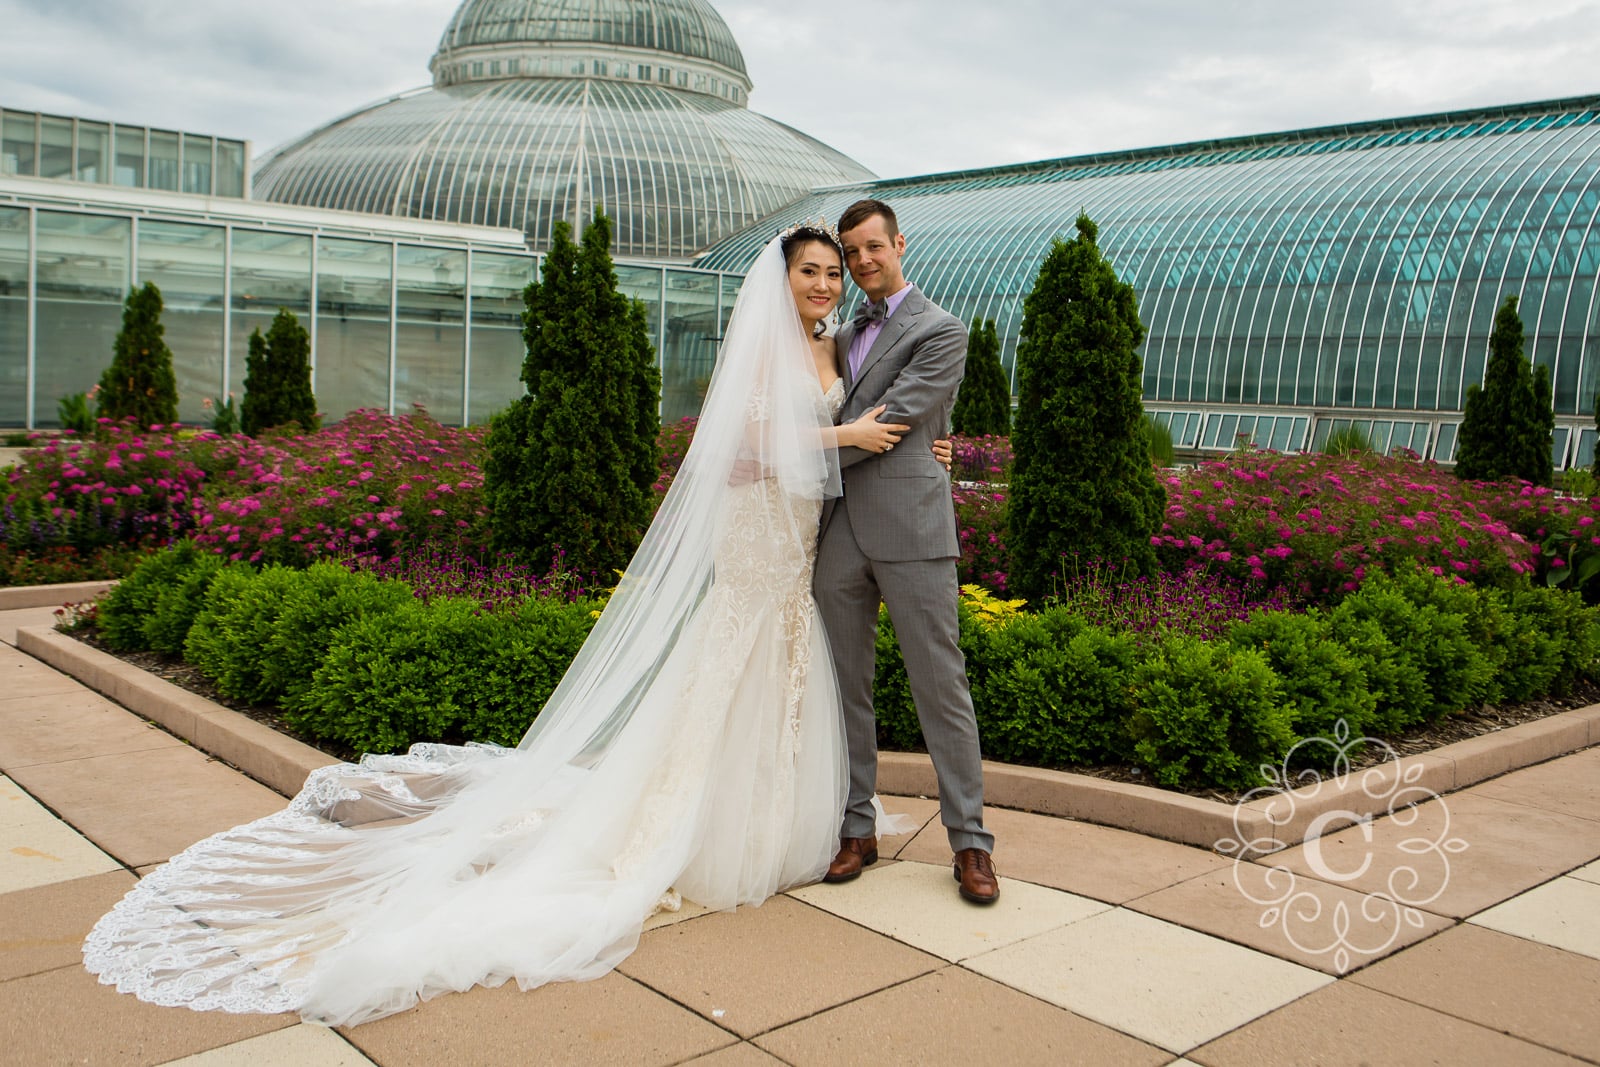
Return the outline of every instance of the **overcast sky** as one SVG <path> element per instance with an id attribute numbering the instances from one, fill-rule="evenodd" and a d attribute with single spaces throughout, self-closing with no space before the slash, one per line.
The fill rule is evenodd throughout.
<path id="1" fill-rule="evenodd" d="M 740 42 L 753 83 L 752 108 L 828 142 L 885 178 L 1202 139 L 1600 92 L 1600 0 L 1119 0 L 993 0 L 983 5 L 961 0 L 712 0 Z M 258 153 L 363 104 L 428 82 L 427 62 L 458 0 L 0 0 L 0 105 L 248 138 Z"/>

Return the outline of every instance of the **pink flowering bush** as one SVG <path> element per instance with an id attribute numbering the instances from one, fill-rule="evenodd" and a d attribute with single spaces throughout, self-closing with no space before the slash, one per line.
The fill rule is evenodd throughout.
<path id="1" fill-rule="evenodd" d="M 661 426 L 657 441 L 660 458 L 660 474 L 652 489 L 658 499 L 664 496 L 675 477 L 692 441 L 699 418 L 691 416 Z"/>
<path id="2" fill-rule="evenodd" d="M 1418 563 L 1436 575 L 1505 588 L 1536 572 L 1539 547 L 1510 520 L 1516 495 L 1502 486 L 1462 483 L 1436 465 L 1363 453 L 1345 456 L 1251 452 L 1203 464 L 1193 471 L 1165 477 L 1169 501 L 1161 531 L 1151 540 L 1165 569 L 1176 573 L 1198 565 L 1243 580 L 1254 580 L 1306 601 L 1336 602 L 1357 589 L 1369 572 L 1395 573 Z"/>
<path id="3" fill-rule="evenodd" d="M 998 594 L 1008 592 L 1009 555 L 1005 541 L 1007 530 L 1006 510 L 1007 496 L 1002 487 L 970 485 L 953 488 L 953 498 L 956 511 L 960 553 L 958 571 L 960 583 L 980 585 Z"/>
<path id="4" fill-rule="evenodd" d="M 169 428 L 157 426 L 143 432 L 130 420 L 119 422 L 105 419 L 96 438 L 60 437 L 28 453 L 26 464 L 10 471 L 0 518 L 0 544 L 13 552 L 48 556 L 66 549 L 79 558 L 92 557 L 111 546 L 136 548 L 165 545 L 184 536 L 195 524 L 194 508 L 206 473 L 187 455 L 186 445 Z"/>
<path id="5" fill-rule="evenodd" d="M 1126 577 L 1099 560 L 1080 566 L 1073 560 L 1058 591 L 1055 605 L 1096 625 L 1133 635 L 1139 643 L 1172 635 L 1184 635 L 1206 639 L 1224 638 L 1234 626 L 1260 611 L 1283 613 L 1293 608 L 1281 591 L 1267 591 L 1260 583 L 1217 574 L 1195 567 L 1177 574 L 1161 573 L 1151 577 Z"/>
<path id="6" fill-rule="evenodd" d="M 972 436 L 956 434 L 951 437 L 953 454 L 951 478 L 956 482 L 991 483 L 1005 484 L 1008 480 L 1014 456 L 1009 437 L 994 435 Z"/>
<path id="7" fill-rule="evenodd" d="M 487 545 L 481 469 L 484 428 L 447 428 L 422 414 L 393 418 L 373 411 L 360 411 L 329 428 L 310 433 L 254 440 L 244 436 L 210 440 L 204 462 L 210 473 L 196 515 L 195 541 L 235 560 L 304 564 L 318 558 L 354 556 L 382 559 L 430 545 L 458 545 L 481 552 Z"/>

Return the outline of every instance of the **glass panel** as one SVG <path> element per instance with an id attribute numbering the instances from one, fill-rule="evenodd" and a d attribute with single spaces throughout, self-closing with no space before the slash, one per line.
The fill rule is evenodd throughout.
<path id="1" fill-rule="evenodd" d="M 465 328 L 464 319 L 467 272 L 465 252 L 402 246 L 398 250 L 397 346 L 395 409 L 402 414 L 420 406 L 440 422 L 455 426 L 461 423 L 465 350 Z"/>
<path id="2" fill-rule="evenodd" d="M 660 352 L 661 340 L 659 336 L 662 274 L 662 268 L 619 265 L 615 269 L 618 279 L 618 288 L 624 295 L 644 302 L 647 328 L 652 345 Z"/>
<path id="3" fill-rule="evenodd" d="M 36 168 L 36 119 L 32 114 L 5 113 L 0 122 L 0 173 L 24 176 L 34 176 Z"/>
<path id="4" fill-rule="evenodd" d="M 79 181 L 98 183 L 109 183 L 110 132 L 108 124 L 80 121 L 78 125 L 78 137 L 76 163 L 76 176 Z"/>
<path id="5" fill-rule="evenodd" d="M 213 158 L 211 138 L 185 134 L 183 150 L 183 192 L 210 196 L 212 190 L 212 178 Z"/>
<path id="6" fill-rule="evenodd" d="M 1553 467 L 1557 470 L 1564 470 L 1564 463 L 1571 432 L 1571 427 L 1556 427 L 1552 435 L 1552 447 L 1551 454 Z"/>
<path id="7" fill-rule="evenodd" d="M 241 142 L 227 141 L 217 141 L 216 181 L 215 194 L 219 196 L 236 197 L 245 197 L 245 157 L 244 146 Z"/>
<path id="8" fill-rule="evenodd" d="M 58 426 L 57 403 L 65 395 L 92 390 L 111 361 L 123 303 L 129 291 L 131 220 L 42 210 L 37 215 L 38 240 L 37 269 L 36 421 L 39 426 Z"/>
<path id="9" fill-rule="evenodd" d="M 179 154 L 178 133 L 151 130 L 149 137 L 148 186 L 153 189 L 176 191 L 180 189 Z"/>
<path id="10" fill-rule="evenodd" d="M 1454 463 L 1458 424 L 1452 423 L 1447 423 L 1440 426 L 1438 435 L 1433 448 L 1432 458 L 1439 462 L 1448 463 Z"/>
<path id="11" fill-rule="evenodd" d="M 23 427 L 26 422 L 27 372 L 27 292 L 29 251 L 28 210 L 16 208 L 0 208 L 0 427 Z"/>
<path id="12" fill-rule="evenodd" d="M 665 340 L 659 352 L 663 373 L 661 418 L 664 423 L 695 415 L 700 411 L 716 357 L 719 333 L 717 304 L 719 281 L 716 275 L 669 270 L 667 274 L 667 298 Z"/>
<path id="13" fill-rule="evenodd" d="M 1597 433 L 1596 429 L 1582 429 L 1579 434 L 1574 462 L 1574 466 L 1582 468 L 1591 468 L 1594 462 L 1594 458 Z"/>
<path id="14" fill-rule="evenodd" d="M 718 342 L 726 333 L 726 329 L 738 294 L 742 286 L 743 277 L 735 275 L 723 275 L 721 281 L 722 291 L 720 315 L 720 324 Z"/>
<path id="15" fill-rule="evenodd" d="M 241 402 L 245 391 L 249 337 L 258 327 L 265 335 L 279 308 L 286 308 L 298 318 L 302 326 L 310 329 L 311 237 L 235 229 L 233 236 L 232 263 L 232 315 L 228 383 L 229 392 Z"/>
<path id="16" fill-rule="evenodd" d="M 72 177 L 72 123 L 70 119 L 41 117 L 40 131 L 41 137 L 39 177 L 51 179 L 66 179 Z"/>
<path id="17" fill-rule="evenodd" d="M 121 186 L 138 188 L 144 186 L 145 156 L 145 132 L 141 129 L 118 129 L 116 136 L 116 164 L 113 182 Z"/>
<path id="18" fill-rule="evenodd" d="M 524 351 L 522 333 L 523 292 L 535 275 L 536 260 L 532 257 L 494 254 L 474 254 L 472 264 L 472 314 L 470 400 L 469 415 L 472 422 L 483 423 L 527 391 L 520 380 Z"/>
<path id="19" fill-rule="evenodd" d="M 388 409 L 389 389 L 391 270 L 391 245 L 335 239 L 321 239 L 318 246 L 316 385 L 319 411 L 331 422 L 358 408 Z"/>
<path id="20" fill-rule="evenodd" d="M 222 227 L 142 221 L 139 228 L 138 282 L 153 281 L 163 293 L 165 338 L 173 353 L 179 397 L 179 418 L 184 423 L 208 426 L 213 414 L 204 401 L 220 398 L 223 390 L 225 231 Z M 242 380 L 233 383 L 233 392 L 242 396 Z"/>

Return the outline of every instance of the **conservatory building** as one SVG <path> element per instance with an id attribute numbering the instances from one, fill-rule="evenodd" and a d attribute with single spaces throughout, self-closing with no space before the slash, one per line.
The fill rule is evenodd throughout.
<path id="1" fill-rule="evenodd" d="M 783 210 L 780 218 L 833 217 L 858 197 L 876 197 L 892 204 L 908 237 L 906 275 L 962 320 L 995 319 L 1012 374 L 1025 297 L 1054 238 L 1071 239 L 1080 209 L 1098 223 L 1100 248 L 1136 293 L 1148 334 L 1142 347 L 1146 407 L 1171 427 L 1178 447 L 1226 451 L 1244 441 L 1279 449 L 1317 448 L 1332 431 L 1354 423 L 1380 449 L 1404 448 L 1450 461 L 1467 385 L 1482 379 L 1494 314 L 1505 295 L 1519 296 L 1528 356 L 1551 369 L 1557 418 L 1555 465 L 1589 464 L 1594 451 L 1594 404 L 1600 366 L 1600 95 L 852 185 L 818 191 Z M 773 228 L 769 222 L 711 248 L 696 264 L 736 272 L 746 269 Z"/>

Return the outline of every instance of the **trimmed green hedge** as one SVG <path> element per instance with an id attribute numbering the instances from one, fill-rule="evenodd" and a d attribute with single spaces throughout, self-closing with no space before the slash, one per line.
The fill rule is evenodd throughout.
<path id="1" fill-rule="evenodd" d="M 1600 662 L 1600 612 L 1564 590 L 1529 586 L 1512 592 L 1457 584 L 1421 570 L 1397 577 L 1374 576 L 1332 611 L 1257 612 L 1216 641 L 1161 633 L 1136 635 L 1091 624 L 1062 606 L 1026 613 L 990 599 L 962 600 L 961 635 L 984 752 L 989 758 L 1048 767 L 1135 761 L 1162 785 L 1248 789 L 1303 739 L 1389 735 L 1484 702 L 1509 702 L 1568 692 Z M 421 741 L 516 743 L 543 706 L 593 625 L 598 603 L 534 599 L 492 612 L 466 599 L 417 600 L 407 585 L 325 563 L 299 570 L 273 565 L 258 571 L 182 545 L 149 559 L 102 602 L 97 625 L 112 648 L 181 652 L 227 696 L 280 706 L 297 730 L 362 751 L 395 752 Z M 893 628 L 885 612 L 880 618 L 875 703 L 883 748 L 916 749 L 922 737 Z M 1337 745 L 1308 745 L 1296 750 L 1302 766 L 1328 766 Z"/>

